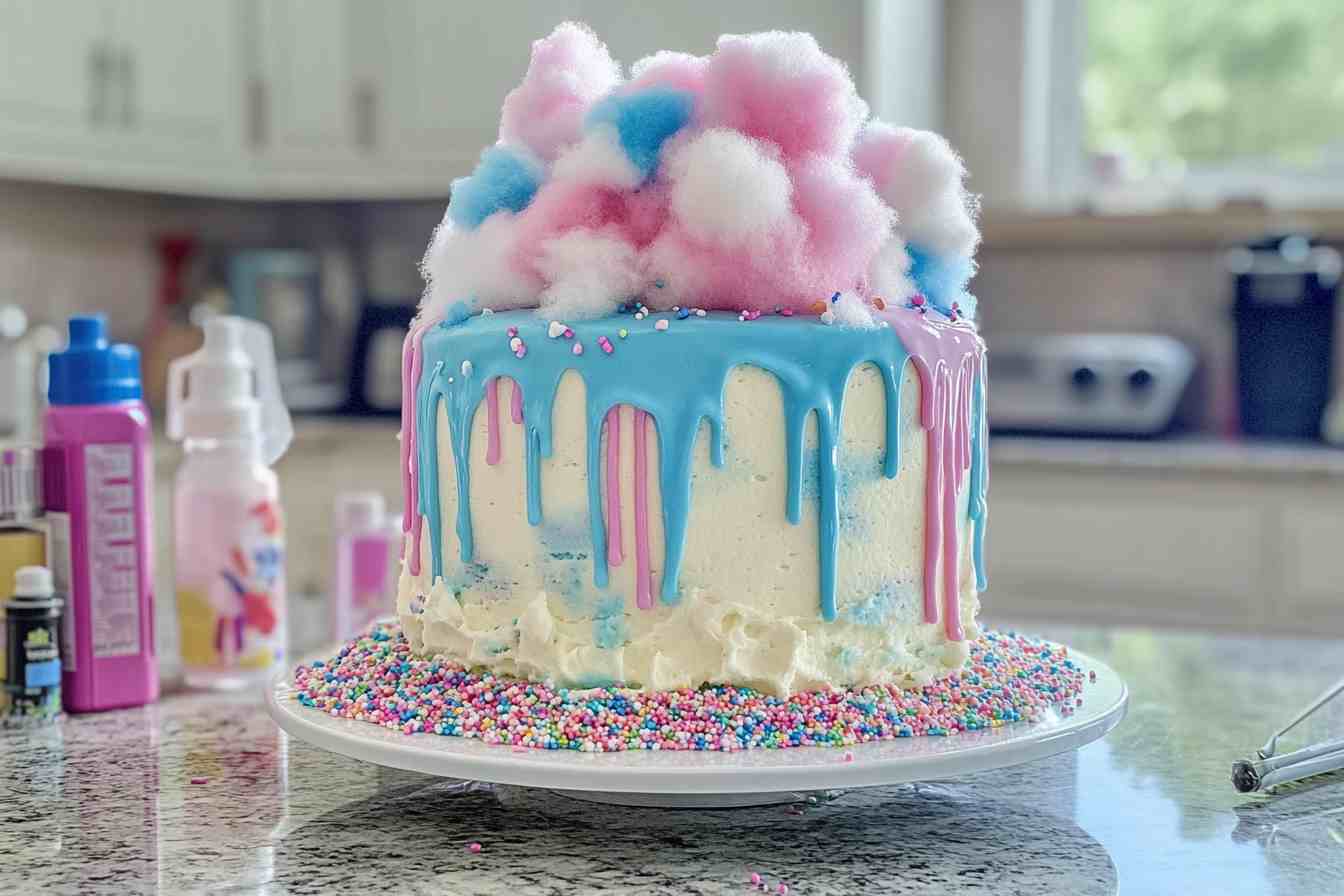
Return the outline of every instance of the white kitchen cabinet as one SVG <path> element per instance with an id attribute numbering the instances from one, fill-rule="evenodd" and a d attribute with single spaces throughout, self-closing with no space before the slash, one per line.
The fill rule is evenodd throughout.
<path id="1" fill-rule="evenodd" d="M 0 0 L 0 165 L 16 175 L 41 176 L 49 172 L 65 170 L 96 156 L 91 146 L 98 120 L 107 113 L 107 88 L 112 57 L 105 33 L 107 21 L 102 4 L 89 3 L 83 15 L 71 15 L 54 4 L 34 3 L 27 0 Z"/>
<path id="2" fill-rule="evenodd" d="M 127 96 L 120 128 L 135 138 L 128 145 L 170 159 L 192 159 L 216 161 L 223 156 L 235 160 L 242 143 L 240 44 L 242 23 L 237 2 L 217 2 L 201 5 L 185 3 L 128 3 L 116 5 L 114 16 L 114 45 L 118 53 Z"/>
<path id="3" fill-rule="evenodd" d="M 504 35 L 487 24 L 494 12 L 481 4 L 447 4 L 424 0 L 392 0 L 384 6 L 382 44 L 376 49 L 383 62 L 377 74 L 378 105 L 377 150 L 380 158 L 402 160 L 416 176 L 438 182 L 444 193 L 451 178 L 472 169 L 478 149 L 495 142 L 501 96 L 464 86 L 468 83 L 508 84 L 507 75 L 516 80 L 527 57 L 501 52 L 507 46 Z"/>
<path id="4" fill-rule="evenodd" d="M 863 4 L 817 4 L 811 0 L 737 0 L 728 4 L 705 1 L 662 5 L 652 18 L 623 0 L 512 0 L 506 3 L 446 3 L 439 0 L 386 0 L 382 4 L 358 6 L 364 45 L 374 57 L 370 75 L 377 95 L 377 141 L 373 157 L 386 165 L 385 188 L 441 196 L 452 179 L 470 172 L 482 150 L 496 141 L 503 98 L 520 82 L 528 66 L 531 44 L 565 20 L 587 21 L 625 66 L 663 47 L 698 53 L 712 52 L 719 33 L 777 28 L 807 30 L 858 71 L 861 63 Z"/>
<path id="5" fill-rule="evenodd" d="M 175 3 L 117 3 L 110 20 L 114 98 L 98 143 L 105 160 L 131 185 L 190 192 L 235 180 L 243 174 L 244 129 L 239 48 L 242 42 L 240 8 L 238 2 L 219 2 L 203 5 Z"/>
<path id="6" fill-rule="evenodd" d="M 620 0 L 512 0 L 498 4 L 441 0 L 43 0 L 0 0 L 0 177 L 35 178 L 69 183 L 257 199 L 443 197 L 454 177 L 469 173 L 482 148 L 495 142 L 501 101 L 527 70 L 530 43 L 566 19 L 589 21 L 625 64 L 662 46 L 708 53 L 717 34 L 775 27 L 813 31 L 825 47 L 862 72 L 866 4 L 817 4 L 812 0 L 708 0 L 664 5 L 653 18 Z"/>
<path id="7" fill-rule="evenodd" d="M 358 159 L 354 114 L 354 84 L 352 60 L 359 35 L 354 32 L 350 3 L 321 0 L 252 0 L 254 30 L 249 36 L 249 93 L 253 117 L 250 141 L 255 171 L 278 180 L 292 179 L 297 186 L 308 180 L 315 184 L 351 168 Z"/>
<path id="8" fill-rule="evenodd" d="M 241 168 L 241 120 L 237 98 L 237 3 L 165 4 L 93 2 L 78 5 L 0 0 L 0 174 L 96 185 L 197 192 L 236 177 Z"/>
<path id="9" fill-rule="evenodd" d="M 1324 450 L 1309 453 L 1316 468 L 1297 457 L 1274 469 L 1262 462 L 1266 449 L 1238 448 L 1246 463 L 1236 470 L 1234 452 L 1190 450 L 1163 443 L 1112 443 L 1092 448 L 1046 443 L 1038 460 L 1029 460 L 1030 450 L 1002 444 L 991 459 L 990 523 L 986 543 L 990 589 L 983 601 L 990 618 L 1166 625 L 1340 636 L 1344 633 L 1344 462 Z"/>

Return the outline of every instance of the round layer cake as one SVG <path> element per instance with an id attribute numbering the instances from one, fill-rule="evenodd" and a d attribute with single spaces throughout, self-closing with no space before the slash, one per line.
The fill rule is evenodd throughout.
<path id="1" fill-rule="evenodd" d="M 984 522 L 983 346 L 972 326 L 908 307 L 883 312 L 877 329 L 848 329 L 779 315 L 744 322 L 732 314 L 621 316 L 554 326 L 530 312 L 496 313 L 420 328 L 408 343 L 408 366 L 415 372 L 414 425 L 404 427 L 413 537 L 399 589 L 398 613 L 413 648 L 502 673 L 579 686 L 624 685 L 659 690 L 726 681 L 774 693 L 880 683 L 922 683 L 962 666 L 975 635 Z"/>
<path id="2" fill-rule="evenodd" d="M 846 69 L 805 33 L 725 35 L 707 56 L 660 52 L 624 70 L 590 30 L 568 22 L 535 44 L 524 79 L 504 100 L 499 136 L 469 176 L 458 179 L 423 266 L 429 285 L 403 354 L 402 470 L 406 487 L 406 547 L 397 610 L 412 650 L 481 669 L 578 687 L 616 684 L 657 691 L 723 682 L 779 695 L 814 689 L 926 683 L 963 666 L 975 637 L 985 521 L 984 355 L 968 285 L 979 235 L 961 161 L 941 136 L 872 120 Z"/>

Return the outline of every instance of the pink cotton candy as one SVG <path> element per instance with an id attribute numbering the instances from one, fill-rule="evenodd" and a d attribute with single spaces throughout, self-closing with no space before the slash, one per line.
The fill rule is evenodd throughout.
<path id="1" fill-rule="evenodd" d="M 798 214 L 808 229 L 808 256 L 818 278 L 832 284 L 834 290 L 853 289 L 864 279 L 871 259 L 890 236 L 895 216 L 877 194 L 869 180 L 859 175 L 846 161 L 818 156 L 811 156 L 793 168 L 794 201 Z"/>
<path id="2" fill-rule="evenodd" d="M 842 326 L 871 326 L 872 298 L 903 304 L 918 291 L 932 300 L 961 289 L 953 276 L 968 270 L 979 235 L 961 161 L 946 141 L 934 134 L 871 121 L 843 63 L 826 55 L 810 35 L 784 32 L 722 37 L 709 57 L 662 51 L 635 63 L 628 83 L 600 41 L 584 26 L 565 24 L 535 44 L 524 81 L 505 99 L 500 140 L 538 157 L 539 184 L 526 204 L 504 202 L 471 231 L 444 224 L 425 258 L 426 306 L 438 314 L 462 301 L 470 308 L 538 307 L 553 319 L 599 316 L 634 298 L 659 311 L 678 305 L 720 310 L 814 314 L 817 304 L 842 294 L 827 320 Z M 667 133 L 638 117 L 639 97 L 666 93 L 680 104 L 675 128 Z M 649 108 L 662 115 L 669 107 L 654 102 Z M 683 92 L 693 99 L 688 120 Z"/>
<path id="3" fill-rule="evenodd" d="M 783 222 L 766 244 L 729 246 L 719 242 L 705 242 L 688 233 L 673 218 L 644 253 L 644 268 L 647 279 L 663 282 L 663 288 L 651 292 L 647 300 L 651 307 L 664 309 L 674 304 L 717 310 L 743 310 L 772 311 L 775 307 L 804 308 L 822 297 L 822 290 L 807 262 L 805 250 L 805 228 L 795 215 Z"/>
<path id="4" fill-rule="evenodd" d="M 654 86 L 664 87 L 687 91 L 698 98 L 703 93 L 708 58 L 679 52 L 659 51 L 651 56 L 645 57 L 635 62 L 632 67 L 632 79 L 625 89 L 632 90 Z"/>
<path id="5" fill-rule="evenodd" d="M 652 242 L 662 230 L 670 214 L 670 187 L 664 183 L 653 183 L 639 190 L 626 193 L 622 196 L 624 207 L 622 218 L 628 237 L 636 246 L 643 248 Z"/>
<path id="6" fill-rule="evenodd" d="M 859 98 L 844 64 L 822 52 L 812 36 L 804 33 L 771 32 L 746 36 L 724 35 L 706 66 L 703 118 L 706 127 L 723 126 L 778 145 L 787 159 L 798 159 L 810 153 L 837 155 L 847 154 L 854 137 L 867 115 L 867 105 Z"/>
<path id="7" fill-rule="evenodd" d="M 860 132 L 851 151 L 852 160 L 856 169 L 862 174 L 870 178 L 879 191 L 886 191 L 890 177 L 915 133 L 914 129 L 895 127 L 880 121 L 870 121 Z"/>
<path id="8" fill-rule="evenodd" d="M 543 185 L 528 208 L 518 215 L 519 231 L 517 243 L 521 256 L 534 257 L 540 249 L 541 243 L 568 229 L 584 228 L 595 230 L 619 223 L 624 214 L 623 192 L 601 184 L 552 180 Z"/>
<path id="9" fill-rule="evenodd" d="M 620 70 L 601 41 L 585 26 L 569 22 L 559 26 L 547 37 L 533 43 L 530 63 L 523 82 L 506 97 L 502 111 L 500 133 L 501 141 L 521 143 L 546 162 L 554 160 L 565 146 L 578 142 L 581 136 L 584 117 L 594 101 L 612 89 L 620 81 Z"/>

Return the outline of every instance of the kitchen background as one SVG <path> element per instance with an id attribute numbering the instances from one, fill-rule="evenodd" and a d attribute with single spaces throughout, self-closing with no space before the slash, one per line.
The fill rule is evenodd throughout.
<path id="1" fill-rule="evenodd" d="M 299 618 L 321 619 L 328 585 L 336 492 L 372 488 L 399 509 L 395 417 L 378 413 L 399 405 L 399 339 L 421 287 L 417 265 L 452 183 L 494 138 L 500 101 L 525 71 L 527 44 L 567 17 L 588 21 L 625 61 L 665 46 L 705 53 L 719 33 L 774 28 L 805 29 L 852 68 L 877 116 L 944 132 L 964 154 L 984 210 L 977 292 L 994 367 L 990 414 L 1009 431 L 994 437 L 989 616 L 1344 635 L 1344 450 L 1344 409 L 1326 401 L 1344 390 L 1335 289 L 1344 234 L 1344 61 L 1344 11 L 1307 1 L 1248 7 L 1230 0 L 1112 4 L 1090 0 L 691 1 L 638 8 L 613 0 L 463 4 L 408 0 L 374 3 L 280 0 L 0 2 L 0 363 L 0 438 L 31 436 L 37 385 L 24 377 L 73 312 L 105 311 L 114 337 L 142 347 L 150 396 L 160 396 L 165 361 L 194 347 L 202 309 L 253 313 L 275 327 L 298 435 L 279 467 L 289 522 L 292 602 Z M 160 544 L 158 593 L 165 663 L 175 642 L 166 544 Z M 159 519 L 164 521 L 178 449 L 163 440 L 157 449 Z"/>

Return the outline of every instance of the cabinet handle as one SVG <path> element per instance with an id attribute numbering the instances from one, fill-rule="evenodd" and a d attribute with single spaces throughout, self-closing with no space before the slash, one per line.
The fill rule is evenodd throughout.
<path id="1" fill-rule="evenodd" d="M 267 85 L 260 78 L 252 77 L 247 84 L 247 135 L 249 144 L 255 151 L 263 148 L 268 141 L 267 127 L 269 122 Z"/>
<path id="2" fill-rule="evenodd" d="M 365 152 L 373 152 L 377 145 L 377 92 L 374 86 L 366 81 L 362 81 L 355 87 L 353 100 L 356 144 Z"/>

